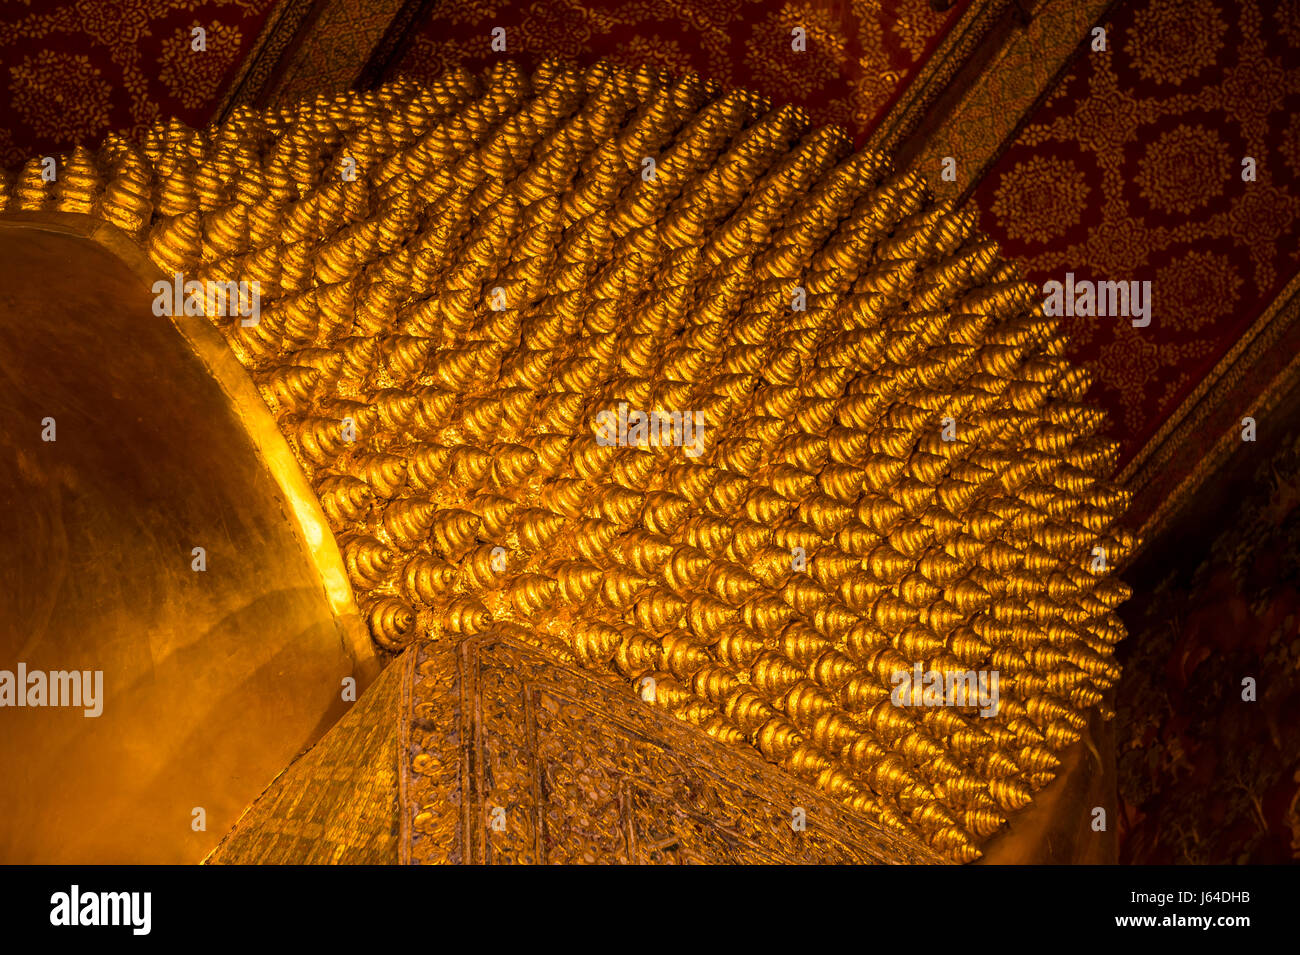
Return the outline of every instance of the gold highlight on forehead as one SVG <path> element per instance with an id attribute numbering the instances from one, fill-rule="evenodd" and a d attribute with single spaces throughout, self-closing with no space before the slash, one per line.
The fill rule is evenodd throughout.
<path id="1" fill-rule="evenodd" d="M 1112 610 L 1128 592 L 1109 572 L 1134 543 L 1116 524 L 1127 496 L 1106 480 L 1116 458 L 1101 413 L 1082 403 L 1088 375 L 1064 361 L 1061 335 L 992 244 L 974 233 L 974 213 L 933 201 L 917 177 L 895 173 L 881 156 L 852 152 L 842 130 L 810 129 L 802 113 L 687 77 L 546 65 L 529 77 L 509 62 L 480 76 L 455 71 L 427 90 L 408 82 L 233 118 L 204 131 L 159 124 L 137 145 L 118 137 L 61 158 L 56 182 L 44 182 L 37 159 L 0 187 L 0 209 L 59 209 L 97 215 L 139 239 L 165 274 L 261 283 L 260 322 L 213 316 L 275 415 L 323 504 L 375 642 L 386 651 L 500 627 L 574 665 L 603 673 L 724 743 L 749 748 L 864 814 L 963 862 L 1048 780 L 1120 674 L 1111 649 L 1124 633 Z M 890 698 L 895 672 L 998 671 L 1001 703 L 992 717 L 973 706 L 895 707 Z M 703 420 L 702 454 L 668 443 L 600 441 L 600 416 L 621 406 Z"/>

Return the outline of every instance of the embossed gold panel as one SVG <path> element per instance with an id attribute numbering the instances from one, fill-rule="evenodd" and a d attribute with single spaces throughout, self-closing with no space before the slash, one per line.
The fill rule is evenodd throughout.
<path id="1" fill-rule="evenodd" d="M 460 717 L 467 742 L 461 767 L 462 793 L 457 801 L 436 785 L 437 774 L 421 773 L 432 757 L 446 759 L 447 746 L 420 721 L 404 725 L 410 741 L 403 773 L 406 781 L 404 861 L 427 861 L 462 853 L 462 861 L 488 863 L 888 863 L 941 861 L 926 847 L 873 825 L 789 776 L 774 774 L 758 756 L 730 749 L 638 700 L 630 700 L 607 683 L 560 665 L 534 648 L 492 635 L 466 641 L 459 649 Z M 453 801 L 461 806 L 460 845 L 439 845 L 414 823 L 432 806 Z M 442 648 L 425 644 L 414 654 L 412 699 L 430 703 L 423 694 L 435 687 Z"/>

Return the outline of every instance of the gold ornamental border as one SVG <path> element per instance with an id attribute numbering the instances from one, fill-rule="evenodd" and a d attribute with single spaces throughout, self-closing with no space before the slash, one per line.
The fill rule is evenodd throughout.
<path id="1" fill-rule="evenodd" d="M 1116 478 L 1138 498 L 1170 466 L 1180 449 L 1188 444 L 1194 432 L 1213 426 L 1214 413 L 1226 410 L 1213 394 L 1236 385 L 1259 366 L 1263 358 L 1300 319 L 1300 275 L 1295 275 L 1260 316 L 1168 418 Z M 1181 512 L 1190 499 L 1241 445 L 1239 427 L 1240 417 L 1236 417 L 1210 448 L 1146 518 L 1130 561 Z M 1259 418 L 1274 408 L 1300 379 L 1300 351 L 1235 414 Z"/>
<path id="2" fill-rule="evenodd" d="M 866 150 L 892 154 L 904 140 L 913 134 L 924 119 L 924 114 L 931 109 L 944 93 L 950 82 L 978 49 L 1012 5 L 1015 0 L 973 0 L 951 25 L 896 101 L 871 132 L 862 148 Z"/>
<path id="3" fill-rule="evenodd" d="M 960 204 L 965 202 L 1081 52 L 1091 28 L 1104 20 L 1118 0 L 1043 0 L 1027 15 L 1019 3 L 1000 0 L 976 0 L 950 32 L 951 43 L 942 44 L 868 144 L 869 149 L 886 149 L 899 158 L 899 166 L 923 172 L 936 169 L 941 156 L 958 156 L 963 173 L 957 181 L 947 182 L 935 175 L 925 174 L 932 193 Z M 933 109 L 942 110 L 943 115 L 927 128 L 920 113 Z M 948 103 L 943 97 L 955 79 L 959 88 Z M 969 64 L 985 59 L 969 76 L 962 77 Z M 906 129 L 906 135 L 895 135 L 894 129 Z M 1008 29 L 1003 26 L 1009 19 L 1016 20 Z"/>
<path id="4" fill-rule="evenodd" d="M 311 25 L 323 4 L 320 0 L 278 0 L 265 21 L 262 29 L 224 93 L 220 102 L 209 119 L 210 123 L 225 121 L 234 109 L 241 106 L 254 106 L 279 77 L 280 67 L 304 28 Z"/>

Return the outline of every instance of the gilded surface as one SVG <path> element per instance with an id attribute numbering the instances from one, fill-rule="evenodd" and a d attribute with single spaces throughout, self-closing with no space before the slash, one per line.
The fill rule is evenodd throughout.
<path id="1" fill-rule="evenodd" d="M 903 834 L 883 830 L 805 783 L 773 770 L 761 757 L 711 739 L 659 710 L 627 697 L 616 684 L 557 662 L 553 657 L 500 628 L 461 643 L 422 641 L 408 649 L 325 738 L 287 769 L 247 811 L 207 861 L 211 864 L 657 863 L 933 863 L 942 859 Z"/>
<path id="2" fill-rule="evenodd" d="M 421 636 L 453 642 L 500 625 L 525 625 L 533 641 L 561 664 L 603 672 L 724 744 L 755 751 L 869 819 L 964 861 L 1049 779 L 1118 674 L 1111 648 L 1124 634 L 1112 611 L 1127 590 L 1107 572 L 1132 544 L 1113 524 L 1126 496 L 1103 479 L 1116 459 L 1099 413 L 1080 403 L 1089 378 L 1062 359 L 1062 338 L 964 213 L 930 200 L 922 183 L 872 154 L 852 154 L 838 129 L 808 130 L 801 114 L 686 78 L 547 65 L 529 78 L 508 63 L 481 76 L 453 72 L 427 90 L 407 83 L 263 114 L 240 111 L 227 124 L 199 133 L 175 124 L 153 128 L 140 147 L 112 136 L 97 156 L 78 149 L 50 185 L 31 162 L 9 189 L 9 207 L 90 211 L 138 236 L 164 271 L 261 282 L 264 306 L 257 326 L 214 316 L 287 434 L 327 513 L 376 643 L 394 652 Z M 934 670 L 997 669 L 1002 705 L 990 719 L 970 707 L 894 707 L 892 675 L 917 665 Z M 700 446 L 601 446 L 597 422 L 625 401 L 632 409 L 699 414 L 705 426 Z"/>
<path id="3" fill-rule="evenodd" d="M 289 766 L 243 813 L 235 826 L 205 860 L 205 864 L 397 864 L 399 852 L 398 720 L 400 715 L 403 667 L 389 667 L 320 742 Z"/>
<path id="4" fill-rule="evenodd" d="M 404 862 L 543 863 L 892 863 L 937 861 L 929 851 L 874 825 L 786 774 L 772 774 L 758 755 L 731 750 L 539 651 L 495 632 L 468 639 L 458 648 L 425 642 L 407 652 L 409 720 L 401 748 L 405 811 L 401 855 Z"/>
<path id="5" fill-rule="evenodd" d="M 199 319 L 152 317 L 149 285 L 158 272 L 139 247 L 113 228 L 86 215 L 38 212 L 0 216 L 0 403 L 13 425 L 0 434 L 0 585 L 9 596 L 0 623 L 3 729 L 0 733 L 0 864 L 191 864 L 199 861 L 278 772 L 348 711 L 337 689 L 349 677 L 363 688 L 380 669 L 324 514 L 274 419 L 215 328 Z M 72 697 L 92 706 L 15 706 L 14 673 L 24 664 L 29 673 L 83 672 L 88 679 Z M 40 704 L 58 699 L 41 689 Z"/>

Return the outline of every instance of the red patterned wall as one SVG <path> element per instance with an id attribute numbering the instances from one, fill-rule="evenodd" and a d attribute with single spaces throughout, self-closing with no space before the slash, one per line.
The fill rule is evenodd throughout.
<path id="1" fill-rule="evenodd" d="M 1090 280 L 1151 280 L 1153 305 L 1151 326 L 1137 329 L 1123 318 L 1064 318 L 1073 353 L 1091 367 L 1097 379 L 1096 396 L 1109 410 L 1126 457 L 1134 454 L 1259 315 L 1300 267 L 1300 4 L 1295 0 L 1138 0 L 1124 4 L 1107 22 L 1107 51 L 1084 50 L 973 193 L 984 229 L 1026 267 L 1031 281 L 1063 280 L 1066 272 Z M 1241 159 L 1256 159 L 1257 182 L 1243 182 Z"/>
<path id="2" fill-rule="evenodd" d="M 726 87 L 743 86 L 768 97 L 776 104 L 805 106 L 816 123 L 840 123 L 863 137 L 966 4 L 958 3 L 948 12 L 934 12 L 927 0 L 661 0 L 538 0 L 516 4 L 505 0 L 445 0 L 434 5 L 395 71 L 426 81 L 457 65 L 480 71 L 502 55 L 491 51 L 491 28 L 506 28 L 507 54 L 531 69 L 546 57 L 561 57 L 586 65 L 602 57 L 629 67 L 644 65 L 673 72 L 693 71 Z M 791 46 L 792 28 L 802 25 L 807 36 L 807 52 L 795 52 Z"/>
<path id="3" fill-rule="evenodd" d="M 0 0 L 0 166 L 15 166 L 33 155 L 65 150 L 79 143 L 93 148 L 109 131 L 137 135 L 154 122 L 174 116 L 193 126 L 205 125 L 235 71 L 249 52 L 276 0 Z M 206 31 L 206 52 L 191 51 L 191 28 L 198 25 Z"/>

